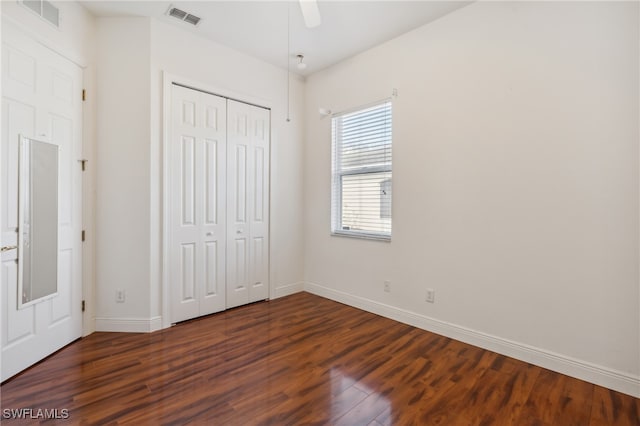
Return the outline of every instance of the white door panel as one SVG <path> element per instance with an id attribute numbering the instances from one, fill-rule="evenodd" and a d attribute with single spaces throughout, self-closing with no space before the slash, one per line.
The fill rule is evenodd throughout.
<path id="1" fill-rule="evenodd" d="M 249 265 L 248 240 L 250 236 L 250 224 L 247 213 L 251 211 L 251 197 L 248 197 L 248 187 L 251 183 L 251 141 L 249 125 L 250 105 L 228 100 L 228 119 L 229 123 L 227 139 L 228 153 L 228 179 L 227 208 L 229 220 L 227 230 L 228 271 L 226 284 L 227 288 L 227 308 L 233 307 L 249 303 Z"/>
<path id="2" fill-rule="evenodd" d="M 253 199 L 251 220 L 252 256 L 250 279 L 249 301 L 251 302 L 265 299 L 269 297 L 268 259 L 269 249 L 269 176 L 270 130 L 269 126 L 270 120 L 270 112 L 265 109 L 253 107 L 251 118 L 253 125 L 253 138 L 252 142 L 254 164 L 253 169 Z"/>
<path id="3" fill-rule="evenodd" d="M 230 190 L 227 195 L 228 227 L 228 243 L 227 308 L 232 307 L 269 298 L 268 269 L 268 246 L 269 136 L 270 113 L 266 109 L 231 100 L 228 100 L 229 129 L 228 134 L 228 186 Z"/>
<path id="4" fill-rule="evenodd" d="M 194 90 L 172 85 L 172 119 L 170 157 L 171 166 L 170 175 L 171 247 L 170 284 L 172 313 L 171 321 L 176 322 L 264 299 L 269 297 L 268 265 L 269 175 L 270 115 L 268 110 Z"/>
<path id="5" fill-rule="evenodd" d="M 3 25 L 2 66 L 2 177 L 2 207 L 0 211 L 0 239 L 3 246 L 17 245 L 18 217 L 18 153 L 19 135 L 51 142 L 59 146 L 59 167 L 58 294 L 54 297 L 18 310 L 17 269 L 17 252 L 13 250 L 2 254 L 1 271 L 3 314 L 1 318 L 2 380 L 6 379 L 79 337 L 82 331 L 81 294 L 81 172 L 77 160 L 81 158 L 81 121 L 82 115 L 81 94 L 82 72 L 79 67 L 28 37 L 12 25 Z"/>
<path id="6" fill-rule="evenodd" d="M 177 322 L 225 309 L 225 290 L 224 286 L 226 258 L 225 251 L 217 249 L 224 244 L 225 234 L 226 152 L 225 148 L 226 130 L 226 102 L 224 98 L 173 85 L 172 90 L 171 171 L 171 283 L 172 322 Z"/>
<path id="7" fill-rule="evenodd" d="M 248 177 L 247 172 L 247 142 L 241 128 L 242 117 L 233 116 L 231 123 L 235 131 L 229 131 L 228 146 L 229 153 L 228 162 L 229 173 L 228 178 L 229 190 L 227 196 L 227 206 L 229 217 L 227 232 L 227 239 L 228 265 L 226 285 L 227 289 L 227 308 L 248 303 L 248 285 L 247 242 L 249 227 L 247 220 L 247 202 L 246 189 Z M 231 108 L 229 108 L 229 115 L 233 114 Z M 234 138 L 239 141 L 234 143 Z"/>

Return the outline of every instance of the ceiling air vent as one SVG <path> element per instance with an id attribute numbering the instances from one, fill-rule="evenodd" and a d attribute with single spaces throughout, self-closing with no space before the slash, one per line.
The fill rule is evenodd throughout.
<path id="1" fill-rule="evenodd" d="M 49 2 L 45 0 L 21 0 L 22 5 L 34 12 L 43 19 L 56 27 L 59 27 L 59 9 Z"/>
<path id="2" fill-rule="evenodd" d="M 186 12 L 180 9 L 170 6 L 167 12 L 167 15 L 175 18 L 192 25 L 197 26 L 201 20 L 201 18 Z"/>

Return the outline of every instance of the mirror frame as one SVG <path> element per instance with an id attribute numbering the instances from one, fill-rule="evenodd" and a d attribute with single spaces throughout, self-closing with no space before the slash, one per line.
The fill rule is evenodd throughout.
<path id="1" fill-rule="evenodd" d="M 18 153 L 19 157 L 18 166 L 18 265 L 17 308 L 22 309 L 58 296 L 58 266 L 59 244 L 59 173 L 60 149 L 58 145 L 50 142 L 27 137 L 20 135 Z M 24 301 L 24 277 L 25 267 L 32 268 L 31 245 L 25 247 L 24 231 L 26 226 L 25 221 L 25 215 L 34 207 L 27 204 L 31 202 L 31 191 L 32 187 L 31 180 L 31 154 L 33 142 L 50 145 L 56 147 L 55 156 L 55 245 L 55 277 L 55 291 L 32 300 Z M 25 258 L 26 250 L 29 250 L 29 265 L 25 264 Z M 30 222 L 28 232 L 31 233 L 32 226 Z M 32 243 L 33 239 L 29 234 L 29 238 Z M 28 214 L 33 217 L 32 213 Z"/>

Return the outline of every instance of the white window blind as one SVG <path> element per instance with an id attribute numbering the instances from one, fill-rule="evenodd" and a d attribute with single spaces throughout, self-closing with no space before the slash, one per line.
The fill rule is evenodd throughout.
<path id="1" fill-rule="evenodd" d="M 390 239 L 391 235 L 392 189 L 392 105 L 390 100 L 354 111 L 333 115 L 332 123 L 332 233 L 335 234 L 369 238 Z"/>

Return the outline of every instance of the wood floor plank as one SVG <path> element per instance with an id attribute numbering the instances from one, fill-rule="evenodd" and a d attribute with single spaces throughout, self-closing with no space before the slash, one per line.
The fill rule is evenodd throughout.
<path id="1" fill-rule="evenodd" d="M 594 395 L 593 399 L 590 423 L 591 426 L 613 426 L 633 424 L 640 425 L 640 399 L 629 398 L 617 392 L 594 385 Z"/>
<path id="2" fill-rule="evenodd" d="M 519 421 L 526 424 L 556 425 L 560 424 L 569 426 L 573 425 L 577 426 L 589 424 L 593 397 L 593 389 L 595 385 L 546 370 L 542 370 L 539 375 L 526 403 L 523 408 Z"/>
<path id="3" fill-rule="evenodd" d="M 428 332 L 306 293 L 299 293 L 282 299 L 249 305 L 177 325 L 152 334 L 96 333 L 72 344 L 0 386 L 2 408 L 69 409 L 70 419 L 46 421 L 42 424 L 89 425 L 328 425 L 546 425 L 639 426 L 640 400 Z M 40 424 L 41 419 L 3 420 L 3 425 Z"/>

